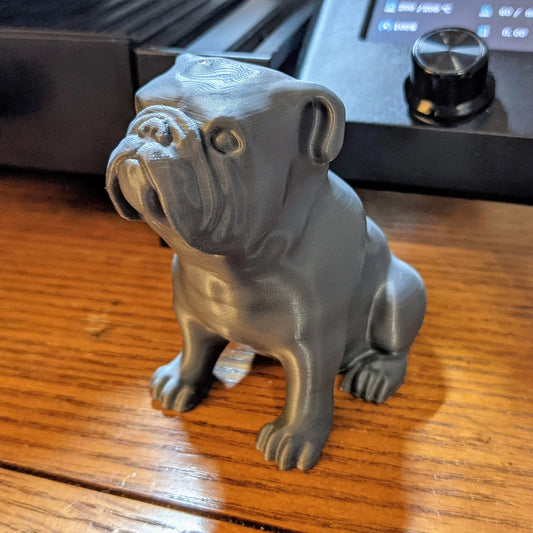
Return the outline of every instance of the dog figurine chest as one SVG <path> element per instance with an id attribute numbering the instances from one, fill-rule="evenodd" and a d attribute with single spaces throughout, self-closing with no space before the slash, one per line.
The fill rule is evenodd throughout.
<path id="1" fill-rule="evenodd" d="M 188 313 L 197 318 L 205 328 L 230 341 L 251 346 L 254 351 L 269 356 L 272 345 L 278 345 L 292 335 L 290 321 L 286 332 L 272 326 L 272 320 L 277 321 L 284 315 L 288 317 L 291 301 L 287 293 L 276 296 L 280 285 L 274 274 L 266 272 L 248 272 L 247 277 L 239 276 L 239 270 L 218 265 L 216 274 L 212 269 L 206 270 L 204 265 L 182 264 L 176 254 L 174 259 L 172 275 L 174 292 L 173 303 L 179 314 Z M 276 339 L 277 334 L 283 338 Z"/>
<path id="2" fill-rule="evenodd" d="M 367 216 L 356 193 L 327 169 L 341 148 L 344 130 L 344 107 L 338 98 L 326 89 L 265 68 L 222 59 L 182 55 L 173 68 L 141 89 L 136 96 L 137 116 L 111 156 L 107 174 L 107 190 L 118 212 L 127 219 L 146 221 L 175 251 L 172 274 L 175 312 L 183 334 L 183 352 L 155 372 L 151 382 L 152 396 L 166 408 L 184 412 L 196 406 L 208 393 L 216 360 L 229 341 L 251 345 L 256 352 L 280 359 L 287 378 L 286 402 L 281 416 L 261 429 L 255 444 L 268 460 L 276 460 L 281 469 L 310 468 L 317 462 L 332 425 L 334 384 L 337 373 L 343 372 L 342 389 L 368 401 L 383 402 L 404 382 L 408 351 L 422 323 L 426 306 L 425 287 L 417 272 L 390 252 L 384 235 Z"/>
<path id="3" fill-rule="evenodd" d="M 218 265 L 216 270 L 181 262 L 175 255 L 173 267 L 174 307 L 180 315 L 186 310 L 195 316 L 206 328 L 231 341 L 251 346 L 257 352 L 263 355 L 277 357 L 280 346 L 288 346 L 318 322 L 332 331 L 336 326 L 343 326 L 349 302 L 344 288 L 332 276 L 324 275 L 321 281 L 305 275 L 305 272 L 286 269 L 244 269 L 237 265 Z M 295 322 L 294 315 L 298 307 L 302 309 L 314 309 L 314 314 Z M 324 301 L 329 303 L 328 313 L 323 313 L 322 308 Z M 337 324 L 327 324 L 332 318 Z M 338 309 L 332 310 L 334 304 Z"/>

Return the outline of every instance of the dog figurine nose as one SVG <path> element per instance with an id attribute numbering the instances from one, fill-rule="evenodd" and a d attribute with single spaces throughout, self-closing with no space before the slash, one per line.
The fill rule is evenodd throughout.
<path id="1" fill-rule="evenodd" d="M 156 141 L 164 146 L 169 146 L 172 140 L 172 137 L 167 123 L 162 119 L 154 117 L 153 116 L 139 126 L 137 134 L 142 138 L 148 137 Z"/>

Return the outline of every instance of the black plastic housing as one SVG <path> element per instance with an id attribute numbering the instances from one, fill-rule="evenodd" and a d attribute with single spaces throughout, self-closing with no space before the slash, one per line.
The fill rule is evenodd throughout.
<path id="1" fill-rule="evenodd" d="M 134 114 L 133 95 L 140 86 L 168 69 L 182 52 L 187 51 L 208 55 L 219 55 L 278 68 L 299 49 L 308 22 L 318 6 L 318 0 L 77 0 L 73 2 L 66 0 L 28 0 L 18 3 L 11 0 L 0 0 L 0 165 L 48 170 L 100 174 L 104 173 L 109 155 Z"/>

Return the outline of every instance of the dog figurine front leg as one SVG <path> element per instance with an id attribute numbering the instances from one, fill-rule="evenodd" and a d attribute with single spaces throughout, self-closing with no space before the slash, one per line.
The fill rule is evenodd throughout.
<path id="1" fill-rule="evenodd" d="M 207 395 L 213 379 L 212 371 L 217 360 L 226 345 L 227 341 L 201 325 L 190 316 L 186 315 L 179 318 L 184 342 L 183 351 L 169 363 L 158 368 L 153 375 L 150 385 L 153 399 L 160 402 L 165 409 L 174 410 L 178 412 L 185 412 L 191 410 Z"/>
<path id="2" fill-rule="evenodd" d="M 287 470 L 296 467 L 305 470 L 312 468 L 318 460 L 331 430 L 333 417 L 333 399 L 335 380 L 343 347 L 332 337 L 327 339 L 316 339 L 315 342 L 298 344 L 290 353 L 278 355 L 286 373 L 286 393 L 285 404 L 282 414 L 275 420 L 262 427 L 258 434 L 256 441 L 256 448 L 263 452 L 266 459 L 277 462 L 280 469 Z"/>

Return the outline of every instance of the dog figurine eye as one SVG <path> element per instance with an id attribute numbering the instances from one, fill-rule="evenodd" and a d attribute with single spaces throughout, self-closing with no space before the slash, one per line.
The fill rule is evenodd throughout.
<path id="1" fill-rule="evenodd" d="M 243 142 L 237 133 L 229 129 L 218 129 L 212 133 L 210 140 L 211 144 L 219 153 L 227 155 L 234 154 L 243 149 Z"/>

